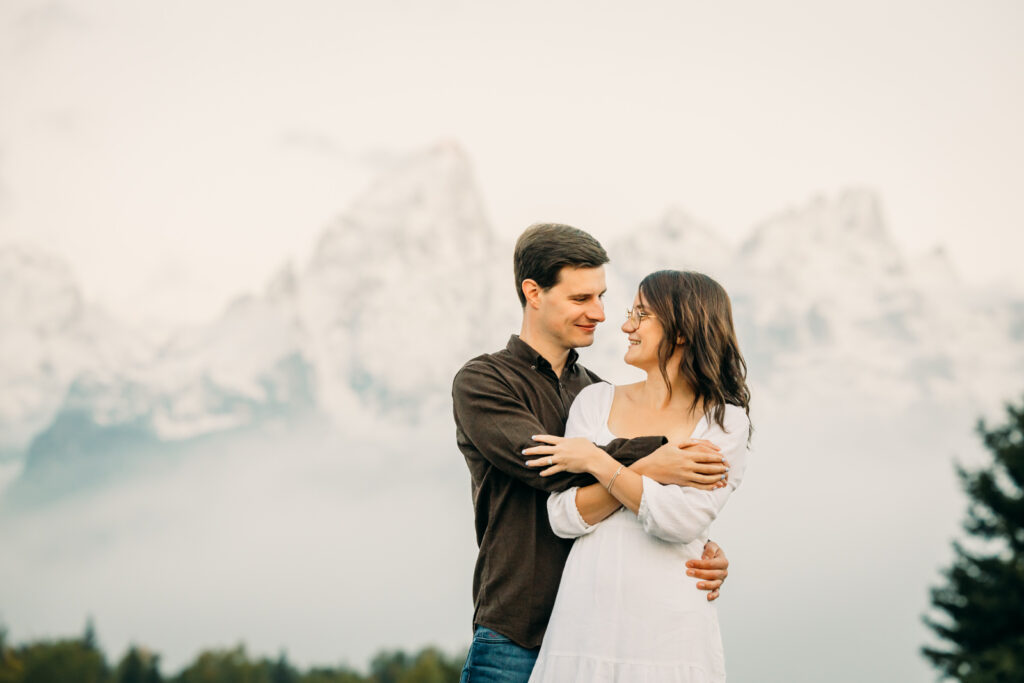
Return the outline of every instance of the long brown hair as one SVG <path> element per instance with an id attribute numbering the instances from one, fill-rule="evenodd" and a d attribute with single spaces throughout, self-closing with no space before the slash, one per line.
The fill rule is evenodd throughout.
<path id="1" fill-rule="evenodd" d="M 701 403 L 705 416 L 714 420 L 724 430 L 725 405 L 730 404 L 743 407 L 749 416 L 750 391 L 746 383 L 747 368 L 736 339 L 730 299 L 720 284 L 705 274 L 689 271 L 661 270 L 646 276 L 639 285 L 639 290 L 647 308 L 654 314 L 664 329 L 664 336 L 658 348 L 659 368 L 671 394 L 672 389 L 666 366 L 682 339 L 684 350 L 680 363 L 680 374 L 695 393 L 691 410 Z"/>

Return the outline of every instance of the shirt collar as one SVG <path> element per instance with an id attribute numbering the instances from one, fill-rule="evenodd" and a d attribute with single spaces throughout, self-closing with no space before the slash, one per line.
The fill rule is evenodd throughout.
<path id="1" fill-rule="evenodd" d="M 513 334 L 510 338 L 506 348 L 511 355 L 536 369 L 551 369 L 550 363 L 540 354 L 524 341 L 517 335 Z M 579 355 L 575 349 L 570 349 L 568 355 L 563 373 L 574 373 Z"/>

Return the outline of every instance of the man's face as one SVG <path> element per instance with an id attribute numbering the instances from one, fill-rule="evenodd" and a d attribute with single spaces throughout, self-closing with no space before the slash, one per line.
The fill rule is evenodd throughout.
<path id="1" fill-rule="evenodd" d="M 566 348 L 586 347 L 592 344 L 597 324 L 605 320 L 604 308 L 602 298 L 606 290 L 604 267 L 580 268 L 565 266 L 560 272 L 558 283 L 546 291 L 540 291 L 538 312 L 541 325 L 547 334 L 558 341 Z"/>

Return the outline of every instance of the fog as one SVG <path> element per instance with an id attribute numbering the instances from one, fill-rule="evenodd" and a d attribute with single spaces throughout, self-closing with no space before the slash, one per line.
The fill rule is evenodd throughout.
<path id="1" fill-rule="evenodd" d="M 361 668 L 379 648 L 437 645 L 453 652 L 469 644 L 471 614 L 471 575 L 475 552 L 469 482 L 447 415 L 399 435 L 382 423 L 379 434 L 354 440 L 313 419 L 287 428 L 272 424 L 156 457 L 141 450 L 137 456 L 150 464 L 127 475 L 112 474 L 93 487 L 50 503 L 9 505 L 0 520 L 0 604 L 13 641 L 79 632 L 91 614 L 107 653 L 118 657 L 131 642 L 162 652 L 165 672 L 177 670 L 202 648 L 245 643 L 251 652 L 272 656 L 283 650 L 300 665 L 346 662 Z M 764 407 L 754 412 L 755 449 L 746 480 L 712 528 L 712 537 L 724 546 L 733 565 L 719 604 L 731 680 L 860 681 L 870 678 L 909 681 L 932 680 L 931 672 L 916 651 L 929 637 L 919 620 L 965 507 L 952 470 L 953 457 L 974 463 L 981 453 L 971 433 L 972 415 L 926 407 L 887 417 L 857 404 L 814 412 L 797 403 Z"/>

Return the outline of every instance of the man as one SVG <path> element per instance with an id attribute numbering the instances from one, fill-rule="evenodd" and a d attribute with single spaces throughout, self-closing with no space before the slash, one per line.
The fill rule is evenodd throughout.
<path id="1" fill-rule="evenodd" d="M 570 404 L 582 388 L 601 379 L 577 363 L 576 348 L 592 345 L 596 326 L 605 319 L 602 300 L 605 290 L 604 264 L 610 259 L 594 237 L 576 228 L 557 224 L 537 224 L 527 229 L 517 241 L 514 258 L 516 287 L 524 313 L 520 336 L 513 335 L 505 350 L 473 358 L 457 374 L 453 383 L 453 404 L 458 443 L 471 473 L 479 553 L 474 574 L 474 637 L 463 673 L 463 681 L 527 682 L 552 610 L 561 575 L 572 541 L 556 537 L 548 524 L 546 504 L 548 494 L 574 486 L 603 488 L 589 475 L 561 473 L 545 477 L 525 465 L 524 449 L 535 445 L 533 434 L 563 434 Z M 614 440 L 603 448 L 621 463 L 664 484 L 694 484 L 681 467 L 680 448 L 711 455 L 717 448 L 706 442 L 668 445 L 662 436 Z M 703 560 L 687 562 L 689 574 L 704 580 L 697 587 L 709 591 L 708 600 L 716 599 L 729 562 L 714 543 L 707 544 Z M 588 519 L 605 518 L 620 506 L 610 494 L 586 513 Z"/>

